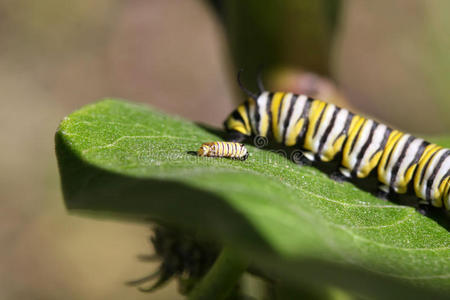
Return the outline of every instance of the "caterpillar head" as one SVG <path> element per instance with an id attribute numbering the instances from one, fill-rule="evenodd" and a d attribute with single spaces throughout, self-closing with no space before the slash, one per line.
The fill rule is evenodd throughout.
<path id="1" fill-rule="evenodd" d="M 197 153 L 200 156 L 206 156 L 210 153 L 211 149 L 211 147 L 210 143 L 205 143 L 201 145 Z"/>
<path id="2" fill-rule="evenodd" d="M 249 115 L 249 107 L 252 105 L 256 105 L 256 102 L 259 96 L 264 92 L 264 88 L 260 74 L 258 76 L 258 81 L 257 81 L 260 92 L 259 95 L 254 93 L 249 90 L 242 84 L 240 76 L 242 72 L 241 69 L 238 73 L 237 80 L 240 87 L 245 94 L 249 97 L 247 101 L 238 106 L 237 109 L 232 112 L 229 117 L 225 120 L 224 125 L 225 129 L 231 134 L 230 139 L 234 141 L 239 142 L 243 141 L 246 137 L 250 136 L 252 132 Z"/>
<path id="3" fill-rule="evenodd" d="M 248 113 L 248 100 L 246 102 L 238 106 L 229 116 L 224 122 L 224 126 L 227 132 L 236 136 L 240 135 L 244 138 L 251 135 L 251 130 L 249 118 Z"/>

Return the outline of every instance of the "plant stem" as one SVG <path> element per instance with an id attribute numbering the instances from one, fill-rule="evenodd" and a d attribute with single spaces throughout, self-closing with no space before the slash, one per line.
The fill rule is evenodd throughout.
<path id="1" fill-rule="evenodd" d="M 245 261 L 233 251 L 228 248 L 224 248 L 214 264 L 210 270 L 201 281 L 197 285 L 189 295 L 189 300 L 220 299 L 226 299 L 248 266 L 248 262 Z"/>

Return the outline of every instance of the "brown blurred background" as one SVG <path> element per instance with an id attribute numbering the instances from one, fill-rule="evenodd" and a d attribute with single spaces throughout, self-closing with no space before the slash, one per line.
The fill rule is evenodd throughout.
<path id="1" fill-rule="evenodd" d="M 324 31 L 294 7 L 285 11 L 266 8 L 268 1 L 249 1 L 248 12 L 235 1 L 224 9 L 230 19 L 220 19 L 213 7 L 199 0 L 133 0 L 129 1 L 47 0 L 36 1 L 16 0 L 0 0 L 0 170 L 0 299 L 177 299 L 174 283 L 150 296 L 125 286 L 123 282 L 151 272 L 156 266 L 138 262 L 134 255 L 150 251 L 147 241 L 149 230 L 145 226 L 84 218 L 68 215 L 63 204 L 54 152 L 53 135 L 62 117 L 83 105 L 105 97 L 117 97 L 150 104 L 164 111 L 218 126 L 240 98 L 235 85 L 235 71 L 248 61 L 239 49 L 250 35 L 261 41 L 281 41 L 275 53 L 284 59 L 268 63 L 267 81 L 271 87 L 302 91 L 314 85 L 325 100 L 348 106 L 403 129 L 421 134 L 450 134 L 450 89 L 447 84 L 450 78 L 450 5 L 448 1 L 399 0 L 395 1 L 342 1 L 339 11 L 339 20 L 333 29 L 332 37 L 324 41 L 319 38 Z M 255 35 L 253 29 L 266 26 L 264 17 L 278 12 L 283 26 L 269 36 Z M 340 88 L 338 93 L 332 81 L 324 81 L 315 75 L 300 75 L 299 66 L 333 79 Z M 293 40 L 302 51 L 285 52 Z M 250 55 L 264 61 L 269 59 L 254 49 Z M 251 10 L 251 3 L 258 3 L 258 9 Z M 285 30 L 297 26 L 304 31 Z M 243 15 L 249 23 L 240 22 Z"/>

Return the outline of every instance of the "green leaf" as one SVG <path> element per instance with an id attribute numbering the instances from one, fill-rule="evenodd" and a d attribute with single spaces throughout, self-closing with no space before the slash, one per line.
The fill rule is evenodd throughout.
<path id="1" fill-rule="evenodd" d="M 291 284 L 307 283 L 312 286 L 334 285 L 360 294 L 391 299 L 407 295 L 412 298 L 426 297 L 430 293 L 450 291 L 450 237 L 449 232 L 431 219 L 421 215 L 411 208 L 380 200 L 349 183 L 338 183 L 329 179 L 327 175 L 312 167 L 301 167 L 279 154 L 249 146 L 250 158 L 244 162 L 225 159 L 201 158 L 189 153 L 198 149 L 202 142 L 221 140 L 213 131 L 184 120 L 159 113 L 147 107 L 116 100 L 105 100 L 77 110 L 63 120 L 56 134 L 56 148 L 66 206 L 71 212 L 141 221 L 150 218 L 174 225 L 227 245 L 248 258 L 264 272 Z"/>

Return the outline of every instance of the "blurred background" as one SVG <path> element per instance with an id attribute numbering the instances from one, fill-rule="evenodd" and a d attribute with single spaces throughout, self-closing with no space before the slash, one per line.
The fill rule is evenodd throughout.
<path id="1" fill-rule="evenodd" d="M 149 273 L 157 266 L 138 262 L 135 255 L 151 251 L 147 239 L 150 232 L 145 226 L 70 216 L 63 205 L 54 150 L 53 136 L 61 118 L 83 105 L 105 97 L 115 97 L 151 104 L 163 111 L 217 126 L 243 97 L 236 87 L 236 70 L 245 67 L 244 80 L 247 86 L 254 89 L 257 69 L 263 67 L 265 84 L 271 88 L 305 93 L 339 104 L 397 127 L 421 135 L 450 134 L 450 2 L 446 0 L 423 1 L 419 0 L 371 1 L 343 0 L 290 0 L 282 1 L 256 0 L 241 1 L 199 0 L 79 0 L 57 1 L 0 0 L 0 170 L 0 299 L 177 299 L 176 286 L 172 284 L 149 296 L 122 284 Z"/>

